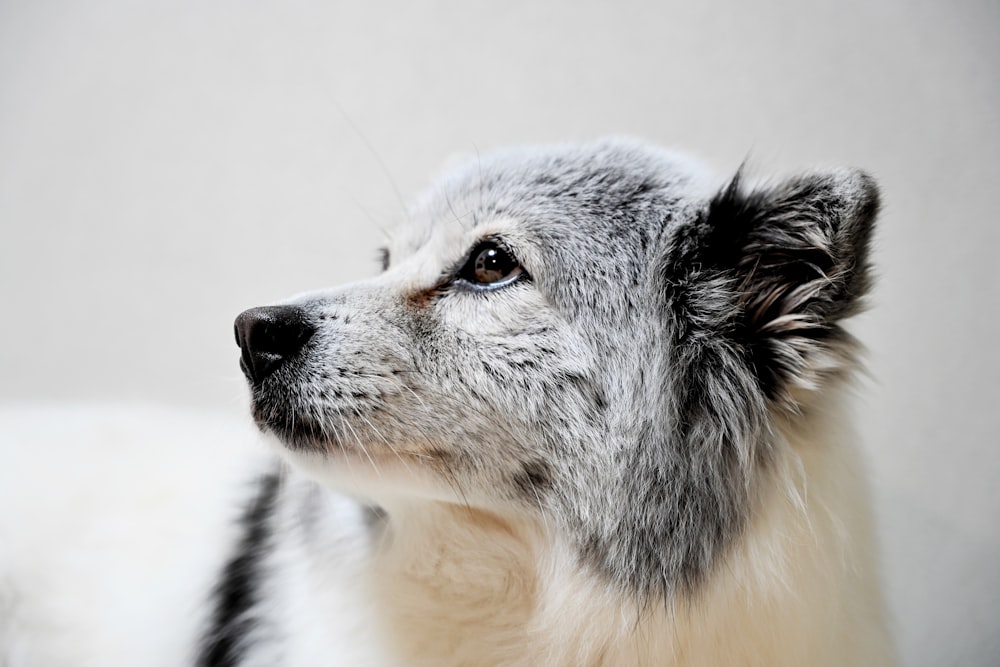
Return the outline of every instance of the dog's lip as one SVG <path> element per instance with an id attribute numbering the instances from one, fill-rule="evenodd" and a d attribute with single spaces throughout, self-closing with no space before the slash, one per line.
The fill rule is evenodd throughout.
<path id="1" fill-rule="evenodd" d="M 283 423 L 279 420 L 266 418 L 260 411 L 255 409 L 253 413 L 254 420 L 260 430 L 274 437 L 282 446 L 292 450 L 327 450 L 333 444 L 321 440 L 307 430 L 292 430 L 287 423 Z"/>
<path id="2" fill-rule="evenodd" d="M 251 415 L 258 428 L 263 432 L 272 434 L 282 445 L 291 449 L 313 449 L 328 450 L 337 443 L 329 437 L 317 423 L 301 414 L 292 412 L 287 408 L 271 404 L 257 393 L 258 388 L 254 386 L 254 395 L 251 402 Z"/>

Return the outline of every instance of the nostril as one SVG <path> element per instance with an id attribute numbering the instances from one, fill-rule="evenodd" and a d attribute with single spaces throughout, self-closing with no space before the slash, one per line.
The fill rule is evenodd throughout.
<path id="1" fill-rule="evenodd" d="M 245 374 L 254 384 L 258 384 L 277 369 L 286 359 L 297 353 L 313 334 L 315 330 L 303 309 L 295 306 L 270 306 L 250 309 L 242 313 L 236 318 L 234 329 L 237 342 L 242 352 L 241 359 Z"/>

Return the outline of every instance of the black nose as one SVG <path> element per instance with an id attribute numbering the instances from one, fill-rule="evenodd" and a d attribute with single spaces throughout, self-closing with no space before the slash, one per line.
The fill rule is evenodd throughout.
<path id="1" fill-rule="evenodd" d="M 306 314 L 301 308 L 294 306 L 271 306 L 254 308 L 244 311 L 235 319 L 235 329 L 236 341 L 242 351 L 240 364 L 244 373 L 253 384 L 258 385 L 278 368 L 284 361 L 298 352 L 314 333 L 315 329 L 308 321 Z"/>

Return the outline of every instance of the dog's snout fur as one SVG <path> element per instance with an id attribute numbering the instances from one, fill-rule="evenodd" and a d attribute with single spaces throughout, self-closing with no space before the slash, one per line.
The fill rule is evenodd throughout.
<path id="1" fill-rule="evenodd" d="M 259 385 L 285 361 L 299 351 L 315 331 L 304 310 L 297 306 L 281 305 L 251 308 L 241 313 L 236 319 L 234 325 L 236 341 L 241 350 L 240 366 L 247 378 L 255 385 Z"/>

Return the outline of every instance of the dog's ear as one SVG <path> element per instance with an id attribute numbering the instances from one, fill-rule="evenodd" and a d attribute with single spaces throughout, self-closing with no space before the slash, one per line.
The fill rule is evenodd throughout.
<path id="1" fill-rule="evenodd" d="M 863 172 L 847 170 L 800 176 L 773 187 L 746 189 L 739 174 L 707 204 L 699 219 L 675 239 L 674 271 L 684 265 L 682 282 L 688 289 L 683 325 L 688 334 L 696 333 L 700 325 L 709 324 L 717 335 L 721 326 L 727 338 L 743 349 L 769 399 L 788 400 L 793 387 L 814 388 L 826 375 L 843 368 L 852 354 L 852 341 L 837 323 L 858 311 L 872 281 L 868 257 L 873 224 L 879 205 L 878 189 L 873 179 Z"/>

